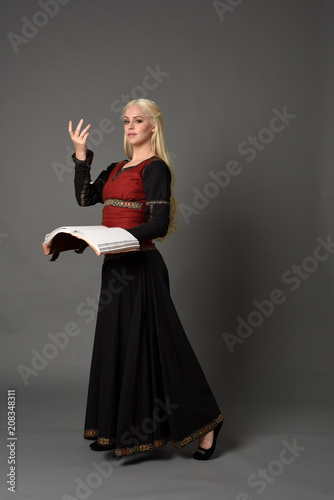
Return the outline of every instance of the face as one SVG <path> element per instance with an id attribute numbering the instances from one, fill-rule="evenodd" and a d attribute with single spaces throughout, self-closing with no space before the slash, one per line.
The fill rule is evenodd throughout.
<path id="1" fill-rule="evenodd" d="M 126 110 L 124 118 L 124 131 L 127 137 L 129 143 L 133 146 L 137 146 L 142 145 L 146 143 L 150 144 L 151 138 L 154 131 L 154 127 L 151 122 L 146 112 L 141 106 L 137 105 L 130 105 Z"/>

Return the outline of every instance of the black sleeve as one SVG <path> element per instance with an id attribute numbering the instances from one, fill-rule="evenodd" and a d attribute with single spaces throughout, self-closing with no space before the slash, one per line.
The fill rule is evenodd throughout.
<path id="1" fill-rule="evenodd" d="M 88 149 L 86 160 L 82 161 L 77 159 L 73 153 L 72 158 L 75 164 L 75 175 L 74 179 L 75 193 L 76 200 L 80 206 L 89 206 L 98 203 L 103 203 L 102 196 L 102 191 L 111 171 L 116 165 L 116 163 L 111 164 L 107 169 L 102 171 L 93 184 L 91 181 L 91 177 L 90 172 L 94 153 Z"/>
<path id="2" fill-rule="evenodd" d="M 127 230 L 140 241 L 145 241 L 165 236 L 168 230 L 170 209 L 171 183 L 171 174 L 169 168 L 165 162 L 161 160 L 154 160 L 147 165 L 144 169 L 143 176 L 143 185 L 146 203 L 146 207 L 145 211 L 147 222 Z"/>

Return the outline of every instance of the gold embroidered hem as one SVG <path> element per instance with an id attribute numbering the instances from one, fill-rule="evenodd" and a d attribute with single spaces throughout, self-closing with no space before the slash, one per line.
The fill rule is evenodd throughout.
<path id="1" fill-rule="evenodd" d="M 115 456 L 123 456 L 132 455 L 141 452 L 149 451 L 153 451 L 162 447 L 166 445 L 170 441 L 173 446 L 178 449 L 182 448 L 186 445 L 197 439 L 203 435 L 209 432 L 219 425 L 224 419 L 223 415 L 219 414 L 212 422 L 205 426 L 197 430 L 181 440 L 182 441 L 175 441 L 169 436 L 165 438 L 160 440 L 156 440 L 151 443 L 145 444 L 140 445 L 129 448 L 115 448 Z M 108 438 L 98 437 L 98 445 L 111 445 L 115 444 L 115 438 Z M 85 431 L 85 433 L 92 432 L 90 429 L 89 431 Z"/>
<path id="2" fill-rule="evenodd" d="M 116 441 L 115 438 L 107 438 L 99 437 L 97 441 L 99 445 L 103 445 L 101 446 L 108 445 L 114 445 Z"/>
<path id="3" fill-rule="evenodd" d="M 219 414 L 217 418 L 212 421 L 211 423 L 204 427 L 194 432 L 180 441 L 173 441 L 172 439 L 172 444 L 177 448 L 181 448 L 198 438 L 205 434 L 209 432 L 219 425 L 219 423 L 223 422 L 224 418 L 222 414 Z"/>
<path id="4" fill-rule="evenodd" d="M 170 201 L 160 200 L 156 200 L 158 201 L 148 201 L 147 200 L 146 205 L 170 205 Z"/>
<path id="5" fill-rule="evenodd" d="M 85 429 L 84 432 L 83 437 L 87 439 L 97 438 L 98 436 L 98 430 L 96 429 Z"/>
<path id="6" fill-rule="evenodd" d="M 144 444 L 130 448 L 116 448 L 115 451 L 115 455 L 118 456 L 132 455 L 141 452 L 149 451 L 153 451 L 166 445 L 170 439 L 169 437 L 161 440 L 157 440 L 152 443 L 146 444 Z"/>

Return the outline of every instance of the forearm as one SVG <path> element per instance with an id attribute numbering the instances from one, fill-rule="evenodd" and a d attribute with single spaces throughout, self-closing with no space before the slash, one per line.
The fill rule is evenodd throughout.
<path id="1" fill-rule="evenodd" d="M 75 196 L 77 201 L 80 206 L 90 206 L 99 203 L 103 203 L 102 197 L 102 193 L 104 185 L 114 164 L 110 165 L 107 170 L 102 171 L 94 183 L 91 183 L 91 176 L 90 171 L 93 158 L 93 152 L 88 150 L 86 160 L 79 160 L 74 154 L 72 157 L 75 164 L 75 175 L 74 179 L 75 191 Z"/>
<path id="2" fill-rule="evenodd" d="M 169 217 L 170 207 L 169 202 L 165 201 L 160 201 L 156 202 L 148 202 L 146 211 L 148 215 L 148 219 L 147 222 L 137 226 L 128 230 L 131 234 L 141 242 L 154 239 L 165 236 L 167 234 L 169 223 Z"/>
<path id="3" fill-rule="evenodd" d="M 93 152 L 90 151 L 87 155 L 85 159 L 77 158 L 75 154 L 72 157 L 75 164 L 75 173 L 74 180 L 75 192 L 75 196 L 77 201 L 80 206 L 85 206 L 89 205 L 94 204 L 92 198 L 90 191 L 91 179 L 90 171 L 93 158 Z"/>

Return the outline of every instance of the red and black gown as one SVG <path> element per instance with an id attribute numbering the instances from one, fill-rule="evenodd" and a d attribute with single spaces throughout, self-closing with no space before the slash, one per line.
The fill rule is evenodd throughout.
<path id="1" fill-rule="evenodd" d="M 84 437 L 89 439 L 96 438 L 100 445 L 114 445 L 116 457 L 157 449 L 170 441 L 176 448 L 180 448 L 213 429 L 224 419 L 182 326 L 170 295 L 168 271 L 161 255 L 152 240 L 166 234 L 169 222 L 171 176 L 169 168 L 163 160 L 156 156 L 150 158 L 134 166 L 126 168 L 127 160 L 112 164 L 91 183 L 90 169 L 94 153 L 88 151 L 86 161 L 78 161 L 73 154 L 75 165 L 75 192 L 78 203 L 83 207 L 103 202 L 102 224 L 108 227 L 121 227 L 133 234 L 140 241 L 140 251 L 106 255 L 102 268 L 102 283 L 91 365 L 84 430 Z"/>

